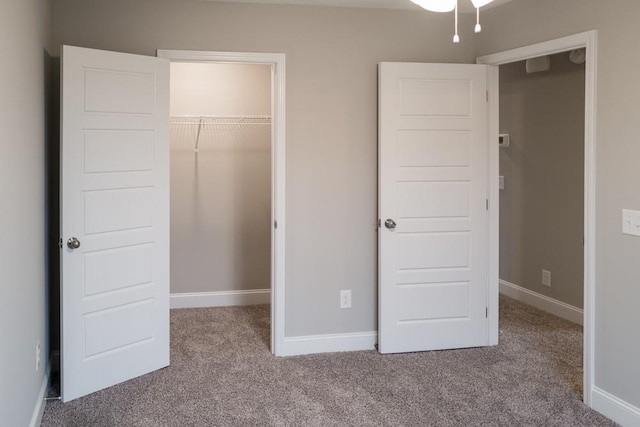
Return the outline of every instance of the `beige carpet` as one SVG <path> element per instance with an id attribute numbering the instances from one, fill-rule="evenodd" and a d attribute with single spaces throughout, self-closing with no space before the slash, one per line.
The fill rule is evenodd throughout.
<path id="1" fill-rule="evenodd" d="M 261 306 L 173 310 L 171 316 L 171 366 L 167 368 L 66 404 L 51 402 L 47 404 L 42 426 L 398 426 L 606 426 L 615 424 L 581 404 L 582 331 L 580 327 L 506 298 L 501 298 L 500 343 L 497 347 L 383 356 L 373 351 L 276 358 L 269 353 L 269 307 Z"/>

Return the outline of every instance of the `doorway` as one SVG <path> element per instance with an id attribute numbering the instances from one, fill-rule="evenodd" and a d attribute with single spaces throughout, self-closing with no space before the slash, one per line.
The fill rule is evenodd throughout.
<path id="1" fill-rule="evenodd" d="M 584 48 L 506 64 L 500 66 L 500 211 L 500 283 L 501 293 L 580 325 L 583 321 L 583 278 L 584 146 Z"/>
<path id="2" fill-rule="evenodd" d="M 271 184 L 271 66 L 251 64 L 223 64 L 175 62 L 170 65 L 170 107 L 171 263 L 170 296 L 171 308 L 215 307 L 237 305 L 269 304 L 271 289 Z"/>
<path id="3" fill-rule="evenodd" d="M 266 186 L 269 190 L 270 207 L 264 213 L 264 202 L 261 211 L 249 214 L 260 214 L 263 223 L 268 216 L 269 236 L 259 231 L 261 242 L 269 241 L 270 255 L 268 266 L 263 265 L 261 270 L 270 272 L 266 288 L 264 282 L 248 280 L 250 289 L 217 290 L 219 296 L 233 303 L 246 301 L 250 303 L 261 302 L 266 298 L 271 302 L 271 352 L 276 355 L 280 355 L 284 338 L 284 305 L 285 179 L 284 162 L 285 150 L 284 127 L 284 60 L 284 54 L 267 54 L 158 50 L 156 56 L 170 59 L 172 71 L 189 72 L 184 67 L 201 65 L 200 73 L 208 66 L 222 66 L 233 75 L 233 66 L 239 67 L 246 66 L 258 75 L 266 70 L 267 78 L 270 82 L 269 99 L 254 111 L 265 110 L 271 114 L 210 114 L 184 114 L 177 111 L 173 121 L 173 128 L 177 133 L 181 129 L 192 136 L 191 165 L 188 160 L 180 166 L 172 160 L 172 167 L 187 167 L 193 172 L 202 173 L 202 169 L 194 157 L 200 156 L 199 163 L 202 159 L 204 152 L 207 137 L 212 144 L 216 136 L 226 136 L 227 141 L 217 144 L 229 144 L 244 141 L 245 145 L 253 143 L 255 149 L 267 140 L 271 143 L 265 154 L 270 158 L 269 172 L 265 174 L 264 166 L 261 177 L 267 180 Z M 241 273 L 236 269 L 227 271 L 227 278 Z M 178 307 L 180 298 L 174 298 L 171 306 Z M 236 168 L 234 174 L 240 183 L 240 171 Z M 189 184 L 193 190 L 198 185 L 195 179 Z M 245 164 L 245 169 L 255 173 L 256 169 Z M 175 251 L 179 249 L 172 244 L 172 265 Z M 195 215 L 197 211 L 187 210 L 187 214 Z M 175 230 L 172 217 L 172 237 Z M 245 201 L 251 201 L 251 197 L 245 197 Z M 174 213 L 174 205 L 172 201 L 172 216 Z M 229 236 L 230 241 L 234 240 L 234 236 Z"/>
<path id="4" fill-rule="evenodd" d="M 583 285 L 584 316 L 583 325 L 584 334 L 583 351 L 583 385 L 583 401 L 590 407 L 592 398 L 594 347 L 594 319 L 593 315 L 595 303 L 594 285 L 595 281 L 595 191 L 595 127 L 596 45 L 597 31 L 590 31 L 571 36 L 481 57 L 477 59 L 477 63 L 497 66 L 514 63 L 520 61 L 558 53 L 581 49 L 585 51 L 584 118 L 584 178 L 583 182 L 584 198 L 583 210 L 584 214 Z M 494 102 L 490 113 L 492 117 L 497 117 L 499 113 L 498 104 Z M 499 77 L 498 72 L 494 71 L 491 78 L 497 88 L 499 84 Z M 498 165 L 496 161 L 492 168 L 494 174 L 498 175 Z M 492 236 L 496 244 L 498 236 Z"/>
<path id="5" fill-rule="evenodd" d="M 270 216 L 271 194 L 270 183 L 271 111 L 271 68 L 265 65 L 189 63 L 172 63 L 171 68 L 170 113 L 171 183 L 171 308 L 237 305 L 269 302 L 270 286 Z"/>

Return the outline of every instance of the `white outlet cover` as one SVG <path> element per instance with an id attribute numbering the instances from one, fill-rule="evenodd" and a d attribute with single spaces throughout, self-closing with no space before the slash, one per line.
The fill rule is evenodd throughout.
<path id="1" fill-rule="evenodd" d="M 351 290 L 341 290 L 340 293 L 340 308 L 343 309 L 351 308 Z"/>
<path id="2" fill-rule="evenodd" d="M 640 236 L 640 211 L 631 210 L 627 209 L 622 209 L 622 233 L 627 235 Z"/>
<path id="3" fill-rule="evenodd" d="M 542 285 L 550 287 L 551 285 L 551 272 L 546 270 L 542 270 Z"/>

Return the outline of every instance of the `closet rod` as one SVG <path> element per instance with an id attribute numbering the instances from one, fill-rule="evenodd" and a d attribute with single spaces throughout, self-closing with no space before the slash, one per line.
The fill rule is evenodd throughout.
<path id="1" fill-rule="evenodd" d="M 195 149 L 195 153 L 197 154 L 199 150 L 199 142 L 200 134 L 202 126 L 203 119 L 201 118 L 199 122 L 197 132 Z"/>

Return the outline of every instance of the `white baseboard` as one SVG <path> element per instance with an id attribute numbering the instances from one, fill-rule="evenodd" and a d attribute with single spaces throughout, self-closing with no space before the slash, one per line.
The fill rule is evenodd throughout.
<path id="1" fill-rule="evenodd" d="M 271 300 L 271 289 L 259 289 L 257 290 L 223 291 L 213 292 L 181 293 L 170 294 L 170 308 L 191 308 L 214 307 L 263 304 L 269 304 Z"/>
<path id="2" fill-rule="evenodd" d="M 282 356 L 288 356 L 320 353 L 352 351 L 373 350 L 377 341 L 377 332 L 363 332 L 361 333 L 329 334 L 307 336 L 285 337 Z"/>
<path id="3" fill-rule="evenodd" d="M 594 386 L 592 390 L 591 404 L 592 408 L 625 427 L 640 426 L 640 409 L 599 388 Z"/>
<path id="4" fill-rule="evenodd" d="M 560 301 L 522 287 L 504 280 L 500 280 L 500 293 L 517 300 L 572 322 L 583 326 L 584 313 L 583 310 Z"/>
<path id="5" fill-rule="evenodd" d="M 51 364 L 50 362 L 46 368 L 45 374 L 43 378 L 42 383 L 29 425 L 31 427 L 40 427 L 44 413 L 46 401 L 45 399 L 49 384 L 50 376 L 50 370 Z"/>

